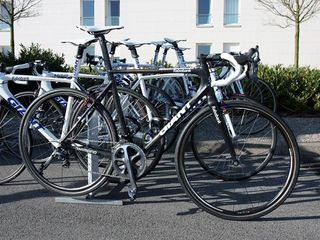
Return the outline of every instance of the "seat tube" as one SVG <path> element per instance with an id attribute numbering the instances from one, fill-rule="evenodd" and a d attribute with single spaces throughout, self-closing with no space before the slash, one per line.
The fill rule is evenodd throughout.
<path id="1" fill-rule="evenodd" d="M 78 45 L 78 50 L 75 61 L 73 73 L 73 78 L 72 76 L 70 87 L 71 89 L 75 89 L 76 85 L 76 81 L 77 81 L 80 70 L 81 61 L 83 56 L 83 53 L 86 47 L 82 45 Z M 65 114 L 64 118 L 64 122 L 61 135 L 61 139 L 62 139 L 67 135 L 69 127 L 69 125 L 72 113 L 72 109 L 74 98 L 72 97 L 68 97 L 68 100 Z"/>
<path id="2" fill-rule="evenodd" d="M 186 66 L 184 58 L 183 53 L 178 47 L 175 47 L 176 57 L 177 55 L 178 64 L 179 68 L 185 68 Z M 188 96 L 190 95 L 190 89 L 188 89 L 192 86 L 189 86 L 188 81 L 190 81 L 186 78 L 189 78 L 185 75 L 184 74 L 183 81 L 183 86 L 184 84 L 185 91 Z"/>
<path id="3" fill-rule="evenodd" d="M 116 82 L 114 76 L 115 75 L 109 71 L 113 69 L 112 68 L 111 63 L 107 48 L 107 43 L 105 38 L 104 35 L 97 35 L 99 36 L 95 36 L 98 38 L 102 53 L 104 61 L 105 66 L 107 70 L 107 76 L 111 84 L 111 86 L 112 94 L 116 110 L 117 113 L 120 126 L 120 138 L 122 137 L 126 137 L 130 134 L 126 126 L 124 117 L 121 106 L 120 99 L 118 93 Z"/>

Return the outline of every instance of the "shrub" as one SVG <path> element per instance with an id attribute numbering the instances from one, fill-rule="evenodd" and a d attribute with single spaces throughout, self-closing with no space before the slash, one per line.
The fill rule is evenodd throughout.
<path id="1" fill-rule="evenodd" d="M 46 62 L 47 65 L 50 71 L 65 71 L 66 69 L 64 56 L 63 54 L 59 55 L 55 53 L 50 49 L 42 49 L 39 44 L 36 44 L 32 43 L 30 47 L 25 47 L 24 45 L 20 45 L 21 47 L 18 60 L 19 63 L 24 63 L 32 61 L 39 60 Z"/>
<path id="2" fill-rule="evenodd" d="M 0 53 L 0 63 L 4 63 L 8 66 L 12 66 L 18 63 L 17 62 L 17 61 L 11 52 L 9 52 L 5 54 L 4 53 Z"/>
<path id="3" fill-rule="evenodd" d="M 64 71 L 68 68 L 65 64 L 65 59 L 63 54 L 59 55 L 55 53 L 50 49 L 42 49 L 40 45 L 41 44 L 36 44 L 32 43 L 30 47 L 27 47 L 21 44 L 20 46 L 21 48 L 18 57 L 13 56 L 11 52 L 7 54 L 0 54 L 0 62 L 4 62 L 7 66 L 11 66 L 30 62 L 37 60 L 41 60 L 47 63 L 48 68 L 52 71 Z"/>
<path id="4" fill-rule="evenodd" d="M 284 67 L 281 65 L 272 66 L 260 65 L 258 74 L 260 78 L 270 83 L 273 88 L 276 92 L 278 97 L 278 102 L 281 110 L 297 114 L 300 113 L 320 113 L 320 70 L 316 69 L 312 69 L 309 67 L 302 67 L 297 69 L 293 67 Z"/>

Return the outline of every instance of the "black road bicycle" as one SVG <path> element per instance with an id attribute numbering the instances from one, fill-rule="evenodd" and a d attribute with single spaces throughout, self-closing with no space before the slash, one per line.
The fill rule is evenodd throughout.
<path id="1" fill-rule="evenodd" d="M 124 178 L 128 180 L 128 194 L 131 199 L 135 198 L 137 189 L 136 180 L 143 175 L 147 167 L 146 156 L 156 148 L 162 147 L 159 143 L 168 130 L 179 125 L 184 118 L 192 115 L 191 119 L 183 129 L 178 139 L 175 152 L 175 165 L 179 180 L 184 190 L 194 203 L 204 210 L 219 217 L 234 220 L 246 220 L 256 218 L 266 214 L 278 207 L 290 194 L 297 180 L 299 165 L 299 153 L 297 143 L 291 131 L 280 117 L 262 105 L 248 101 L 235 100 L 223 101 L 215 96 L 214 83 L 209 81 L 210 77 L 207 63 L 218 59 L 230 62 L 234 69 L 231 75 L 220 81 L 219 85 L 228 84 L 238 79 L 242 72 L 242 65 L 250 65 L 250 54 L 243 55 L 240 60 L 228 54 L 214 56 L 200 57 L 200 68 L 190 69 L 186 68 L 150 70 L 112 70 L 106 46 L 105 35 L 117 27 L 105 28 L 85 27 L 81 29 L 92 35 L 100 44 L 110 83 L 102 89 L 98 95 L 93 97 L 83 92 L 71 89 L 60 89 L 44 94 L 33 102 L 22 119 L 19 137 L 20 151 L 27 167 L 33 176 L 46 188 L 61 194 L 70 195 L 86 194 L 96 190 L 112 178 Z M 113 75 L 126 73 L 164 74 L 169 73 L 188 73 L 198 75 L 201 80 L 200 87 L 195 96 L 186 103 L 169 122 L 164 123 L 161 117 L 155 116 L 149 123 L 149 127 L 139 142 L 135 142 L 133 133 L 141 118 L 126 118 L 125 111 L 134 111 L 139 105 L 133 109 L 124 109 L 123 99 L 120 98 Z M 53 103 L 58 99 L 63 99 L 68 102 L 63 118 L 55 119 L 53 114 L 49 119 L 47 115 L 56 111 Z M 101 102 L 110 90 L 112 90 L 113 106 L 109 112 Z M 254 128 L 267 122 L 269 126 L 258 132 Z M 79 181 L 71 181 L 84 173 L 89 175 L 88 179 L 79 177 Z M 47 117 L 38 113 L 46 109 Z M 145 111 L 149 111 L 146 106 L 142 106 Z M 195 152 L 199 155 L 195 159 Z"/>

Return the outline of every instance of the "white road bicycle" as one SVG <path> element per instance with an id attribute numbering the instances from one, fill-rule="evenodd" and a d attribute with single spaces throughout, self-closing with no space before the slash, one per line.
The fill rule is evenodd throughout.
<path id="1" fill-rule="evenodd" d="M 101 79 L 108 83 L 107 77 L 87 74 L 79 74 L 79 70 L 81 62 L 80 54 L 92 40 L 87 42 L 70 42 L 78 47 L 78 55 L 75 64 L 75 69 L 73 73 L 52 72 L 44 71 L 41 76 L 33 76 L 17 75 L 13 73 L 18 69 L 33 68 L 35 73 L 39 75 L 36 71 L 37 63 L 32 63 L 20 65 L 10 68 L 5 68 L 0 76 L 0 84 L 1 90 L 0 94 L 3 99 L 2 103 L 1 112 L 2 131 L 1 136 L 4 151 L 6 151 L 16 156 L 5 158 L 1 161 L 0 173 L 0 183 L 6 183 L 12 180 L 20 174 L 24 170 L 24 165 L 19 157 L 17 150 L 18 143 L 17 134 L 20 118 L 26 112 L 25 108 L 36 98 L 47 92 L 53 91 L 52 82 L 65 83 L 70 84 L 70 88 L 74 88 L 86 92 L 81 85 L 77 82 L 78 77 L 92 79 Z M 148 138 L 151 130 L 149 124 L 153 118 L 159 118 L 158 114 L 155 109 L 149 101 L 129 89 L 119 87 L 118 91 L 121 99 L 120 103 L 124 109 L 125 119 L 130 129 L 130 135 L 139 145 L 143 144 L 144 138 Z M 60 121 L 65 114 L 67 103 L 64 98 L 58 98 L 50 104 L 55 107 L 49 111 L 47 108 L 39 109 L 38 114 L 44 116 L 49 120 L 53 121 L 53 125 Z M 21 92 L 17 96 L 13 96 L 7 85 L 12 80 L 18 80 L 22 83 L 29 81 L 36 81 L 41 83 L 37 92 Z M 145 173 L 149 172 L 156 164 L 159 160 L 162 152 L 162 141 L 157 148 L 149 153 L 147 163 L 149 164 Z M 113 101 L 111 97 L 105 103 L 109 110 L 113 108 Z M 117 115 L 115 112 L 112 116 L 116 122 Z M 87 163 L 85 161 L 81 163 L 85 168 Z M 87 174 L 82 174 L 83 178 L 87 178 Z M 78 166 L 80 172 L 83 166 Z M 5 72 L 10 72 L 13 74 L 5 74 Z M 79 155 L 79 162 L 82 157 Z M 11 125 L 15 127 L 5 127 Z"/>

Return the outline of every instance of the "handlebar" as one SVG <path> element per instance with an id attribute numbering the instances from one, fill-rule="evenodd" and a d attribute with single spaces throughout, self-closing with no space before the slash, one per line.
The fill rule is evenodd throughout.
<path id="1" fill-rule="evenodd" d="M 212 81 L 211 84 L 212 86 L 221 87 L 226 86 L 237 80 L 242 72 L 242 68 L 241 66 L 231 54 L 226 53 L 222 53 L 220 56 L 221 59 L 224 60 L 228 61 L 234 69 L 225 79 L 217 81 Z"/>
<path id="2" fill-rule="evenodd" d="M 10 67 L 7 67 L 5 63 L 1 63 L 0 66 L 0 72 L 6 73 L 9 74 L 14 74 L 16 70 L 30 69 L 34 67 L 34 63 L 32 62 L 29 63 L 21 64 Z"/>
<path id="3" fill-rule="evenodd" d="M 233 68 L 233 69 L 228 76 L 224 79 L 217 81 L 211 81 L 211 86 L 221 87 L 226 86 L 239 79 L 240 74 L 241 76 L 242 70 L 241 72 L 242 68 L 241 65 L 236 61 L 235 57 L 230 54 L 226 53 L 222 53 L 220 56 L 216 55 L 212 56 L 208 56 L 207 59 L 209 61 L 214 59 L 215 60 L 224 60 L 230 63 L 230 64 Z"/>

